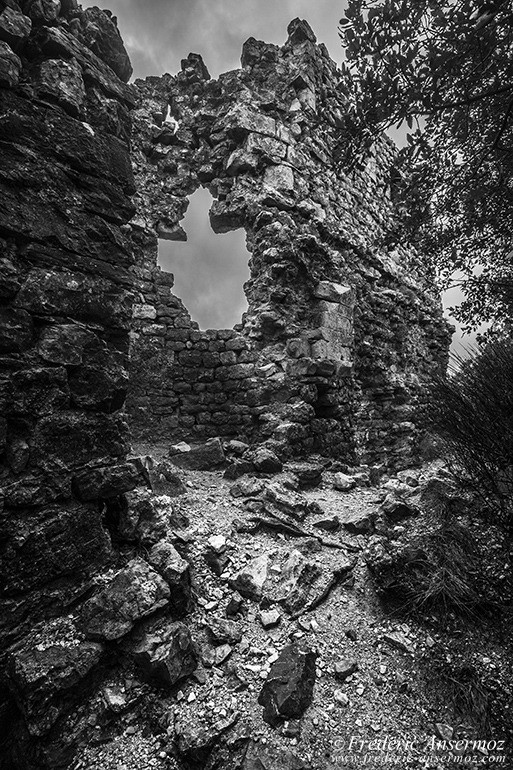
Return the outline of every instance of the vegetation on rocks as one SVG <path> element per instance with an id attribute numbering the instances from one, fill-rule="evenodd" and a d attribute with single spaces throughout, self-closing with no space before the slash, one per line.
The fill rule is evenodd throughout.
<path id="1" fill-rule="evenodd" d="M 512 16 L 510 3 L 500 0 L 482 4 L 464 0 L 350 0 L 341 23 L 341 33 L 354 90 L 353 115 L 358 141 L 365 133 L 367 145 L 384 129 L 406 122 L 409 128 L 408 143 L 391 184 L 402 201 L 406 222 L 400 222 L 393 237 L 400 238 L 405 228 L 414 233 L 424 253 L 428 254 L 448 284 L 457 270 L 466 296 L 456 315 L 469 328 L 481 321 L 493 321 L 496 326 L 508 328 L 513 310 L 513 277 L 511 265 L 512 198 L 513 76 Z"/>

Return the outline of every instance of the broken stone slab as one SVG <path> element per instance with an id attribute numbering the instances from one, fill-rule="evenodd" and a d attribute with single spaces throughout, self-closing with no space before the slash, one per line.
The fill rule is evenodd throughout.
<path id="1" fill-rule="evenodd" d="M 208 547 L 203 554 L 204 559 L 207 565 L 217 577 L 222 575 L 229 565 L 230 561 L 229 557 L 221 553 L 216 552 L 212 548 Z"/>
<path id="2" fill-rule="evenodd" d="M 281 622 L 281 616 L 280 612 L 276 609 L 272 609 L 267 611 L 263 609 L 259 614 L 259 618 L 263 628 L 267 629 L 276 627 Z"/>
<path id="3" fill-rule="evenodd" d="M 187 762 L 189 767 L 205 767 L 212 751 L 219 746 L 225 734 L 239 720 L 240 712 L 235 712 L 226 718 L 218 720 L 208 727 L 185 717 L 178 720 L 175 724 L 175 744 L 178 755 Z M 228 766 L 224 764 L 217 767 Z"/>
<path id="4" fill-rule="evenodd" d="M 111 498 L 116 497 L 139 486 L 148 485 L 148 475 L 141 458 L 135 458 L 125 463 L 101 468 L 84 469 L 72 478 L 72 488 L 75 495 L 82 501 Z"/>
<path id="5" fill-rule="evenodd" d="M 263 184 L 275 189 L 284 192 L 293 192 L 295 189 L 295 181 L 292 167 L 281 164 L 267 167 L 264 173 Z"/>
<path id="6" fill-rule="evenodd" d="M 324 281 L 320 281 L 314 290 L 314 296 L 318 299 L 333 303 L 348 305 L 352 304 L 352 292 L 351 288 L 334 282 Z"/>
<path id="7" fill-rule="evenodd" d="M 281 564 L 281 571 L 274 573 L 275 577 L 273 583 L 269 582 L 265 587 L 265 595 L 270 599 L 281 604 L 288 613 L 292 614 L 304 608 L 315 594 L 321 577 L 323 573 L 323 569 L 316 561 L 305 558 L 298 550 L 293 549 Z"/>
<path id="8" fill-rule="evenodd" d="M 217 667 L 223 664 L 231 655 L 233 651 L 231 646 L 228 644 L 223 644 L 215 648 L 213 659 L 213 663 L 212 665 Z"/>
<path id="9" fill-rule="evenodd" d="M 293 474 L 296 476 L 300 487 L 305 488 L 318 486 L 322 480 L 322 475 L 325 467 L 320 463 L 306 462 L 289 462 L 284 465 L 284 470 Z"/>
<path id="10" fill-rule="evenodd" d="M 148 562 L 166 581 L 170 589 L 169 605 L 173 615 L 180 618 L 187 613 L 191 600 L 191 585 L 190 570 L 188 562 L 182 558 L 173 545 L 167 541 L 162 541 L 153 546 L 148 556 Z"/>
<path id="11" fill-rule="evenodd" d="M 313 651 L 300 649 L 297 645 L 291 644 L 283 649 L 277 659 L 272 665 L 258 698 L 258 703 L 264 707 L 262 719 L 272 726 L 277 726 L 282 720 L 299 719 L 304 713 L 312 701 L 316 675 L 315 664 L 317 653 Z"/>
<path id="12" fill-rule="evenodd" d="M 265 497 L 282 512 L 290 516 L 299 521 L 303 521 L 309 512 L 316 513 L 322 513 L 322 510 L 318 504 L 309 500 L 301 494 L 286 488 L 279 483 L 273 482 L 265 486 Z"/>
<path id="13" fill-rule="evenodd" d="M 238 592 L 242 597 L 258 601 L 261 599 L 264 584 L 267 579 L 269 558 L 267 554 L 262 554 L 252 560 L 235 575 L 229 582 L 230 587 Z"/>
<path id="14" fill-rule="evenodd" d="M 247 474 L 253 473 L 255 469 L 253 463 L 248 460 L 236 459 L 230 462 L 223 475 L 224 478 L 228 480 L 233 481 Z"/>
<path id="15" fill-rule="evenodd" d="M 109 583 L 83 605 L 81 616 L 82 631 L 90 638 L 112 641 L 121 638 L 129 632 L 137 621 L 153 613 L 168 604 L 170 596 L 170 588 L 161 576 L 143 559 L 136 557 L 130 561 L 126 568 L 117 573 Z"/>
<path id="16" fill-rule="evenodd" d="M 171 622 L 164 620 L 147 626 L 133 641 L 127 648 L 131 653 L 138 668 L 145 680 L 163 687 L 173 687 L 176 683 L 192 674 L 197 667 L 197 659 L 193 642 L 189 630 L 185 624 L 179 621 Z"/>
<path id="17" fill-rule="evenodd" d="M 20 58 L 14 52 L 6 42 L 0 41 L 0 87 L 9 88 L 13 88 L 18 85 L 22 68 L 22 63 Z"/>
<path id="18" fill-rule="evenodd" d="M 381 510 L 391 522 L 395 523 L 415 515 L 418 513 L 418 509 L 413 505 L 401 499 L 396 497 L 392 494 L 389 494 L 382 503 Z"/>
<path id="19" fill-rule="evenodd" d="M 265 447 L 258 447 L 252 454 L 251 458 L 255 471 L 262 473 L 267 473 L 272 474 L 281 472 L 283 467 L 283 463 L 273 451 Z"/>
<path id="20" fill-rule="evenodd" d="M 249 477 L 241 480 L 231 486 L 230 493 L 233 497 L 255 497 L 259 495 L 263 492 L 265 486 L 263 480 Z"/>
<path id="21" fill-rule="evenodd" d="M 101 694 L 106 706 L 112 713 L 117 714 L 121 713 L 128 707 L 128 699 L 125 690 L 119 685 L 108 685 L 104 687 L 103 686 Z"/>
<path id="22" fill-rule="evenodd" d="M 176 497 L 185 494 L 187 490 L 180 476 L 173 465 L 169 460 L 164 459 L 154 465 L 150 462 L 149 473 L 150 481 L 154 492 L 159 495 L 167 495 L 172 497 Z"/>
<path id="23" fill-rule="evenodd" d="M 37 94 L 41 97 L 46 98 L 57 103 L 73 117 L 78 117 L 86 97 L 85 85 L 82 76 L 82 71 L 78 63 L 74 59 L 68 62 L 60 59 L 47 59 L 41 63 L 38 69 L 36 83 Z"/>
<path id="24" fill-rule="evenodd" d="M 121 539 L 131 542 L 134 541 L 150 547 L 165 537 L 170 523 L 170 515 L 173 509 L 170 500 L 169 513 L 158 502 L 161 498 L 156 498 L 147 490 L 137 489 L 125 495 L 125 503 L 120 506 L 117 517 L 117 533 Z"/>
<path id="25" fill-rule="evenodd" d="M 375 514 L 365 511 L 351 511 L 343 514 L 342 523 L 343 528 L 353 534 L 371 534 L 374 529 L 374 524 Z"/>
<path id="26" fill-rule="evenodd" d="M 22 46 L 29 36 L 31 31 L 32 25 L 31 19 L 13 8 L 6 6 L 0 14 L 0 41 L 4 41 L 15 51 Z"/>
<path id="27" fill-rule="evenodd" d="M 250 741 L 242 764 L 240 770 L 313 770 L 313 766 L 309 763 L 299 757 L 289 750 L 268 744 L 264 745 L 260 742 Z"/>
<path id="28" fill-rule="evenodd" d="M 394 631 L 383 634 L 383 639 L 390 645 L 395 648 L 409 653 L 413 655 L 415 651 L 411 642 L 400 632 L 396 631 Z"/>
<path id="29" fill-rule="evenodd" d="M 321 529 L 325 531 L 332 532 L 336 531 L 340 528 L 341 524 L 340 519 L 335 514 L 333 517 L 325 518 L 317 520 L 313 522 L 313 526 L 317 528 Z"/>
<path id="30" fill-rule="evenodd" d="M 169 455 L 171 462 L 179 467 L 191 470 L 212 470 L 217 468 L 225 462 L 225 456 L 221 441 L 218 437 L 210 439 L 204 443 L 195 446 L 191 446 L 184 442 L 171 446 L 169 451 Z"/>
<path id="31" fill-rule="evenodd" d="M 358 665 L 357 661 L 349 659 L 343 659 L 336 662 L 334 666 L 334 673 L 336 678 L 340 680 L 344 680 L 350 676 L 358 670 Z"/>
<path id="32" fill-rule="evenodd" d="M 236 622 L 222 618 L 216 617 L 210 620 L 206 627 L 212 642 L 216 645 L 225 644 L 223 643 L 235 644 L 241 641 L 242 637 L 242 632 L 240 626 Z"/>
<path id="33" fill-rule="evenodd" d="M 42 640 L 36 631 L 26 637 L 21 645 L 8 655 L 6 669 L 6 683 L 24 717 L 30 734 L 34 736 L 41 736 L 47 733 L 59 718 L 63 714 L 75 705 L 77 701 L 84 698 L 95 678 L 93 673 L 98 669 L 105 648 L 100 643 L 81 640 L 73 629 L 54 627 L 51 620 L 43 631 Z"/>
<path id="34" fill-rule="evenodd" d="M 343 491 L 348 491 L 356 486 L 356 480 L 352 477 L 345 474 L 341 472 L 335 474 L 333 481 L 333 486 L 336 490 Z"/>

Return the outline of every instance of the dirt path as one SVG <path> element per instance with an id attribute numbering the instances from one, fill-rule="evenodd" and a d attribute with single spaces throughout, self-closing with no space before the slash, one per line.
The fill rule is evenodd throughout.
<path id="1" fill-rule="evenodd" d="M 201 653 L 202 663 L 198 671 L 169 694 L 153 692 L 153 706 L 161 727 L 154 735 L 140 714 L 121 716 L 105 745 L 86 747 L 77 760 L 76 768 L 124 770 L 177 767 L 172 756 L 177 735 L 187 736 L 181 742 L 198 740 L 198 734 L 210 730 L 214 742 L 224 733 L 234 752 L 238 741 L 247 735 L 264 751 L 285 751 L 267 766 L 261 756 L 258 764 L 218 764 L 211 767 L 279 768 L 311 768 L 321 770 L 340 768 L 447 768 L 453 765 L 433 750 L 433 741 L 437 740 L 435 723 L 446 724 L 451 717 L 450 702 L 444 703 L 444 691 L 426 697 L 425 682 L 430 680 L 429 659 L 443 643 L 444 628 L 438 635 L 424 626 L 387 615 L 380 605 L 364 560 L 364 550 L 375 535 L 351 533 L 343 526 L 334 532 L 315 531 L 343 548 L 326 547 L 314 538 L 289 536 L 260 527 L 256 532 L 244 531 L 255 511 L 245 497 L 234 497 L 221 472 L 180 471 L 187 493 L 166 502 L 173 508 L 177 521 L 182 514 L 187 525 L 176 530 L 178 548 L 191 565 L 195 606 L 185 620 Z M 240 629 L 241 640 L 213 646 L 207 627 L 216 619 L 226 619 L 230 601 L 238 597 L 229 583 L 259 555 L 280 553 L 282 560 L 295 549 L 330 575 L 344 559 L 356 560 L 354 568 L 316 608 L 294 619 L 278 605 L 267 604 L 279 610 L 280 624 L 266 630 L 261 623 L 259 603 L 243 598 L 239 613 L 230 616 Z M 263 720 L 257 697 L 279 652 L 293 641 L 317 653 L 316 676 L 312 702 L 301 719 L 272 727 Z M 330 474 L 324 474 L 321 485 L 304 493 L 308 501 L 321 505 L 323 516 L 309 514 L 301 525 L 311 529 L 313 520 L 338 516 L 342 522 L 374 517 L 387 490 L 361 487 L 348 492 L 334 491 Z M 227 562 L 218 576 L 204 560 L 210 543 L 222 544 L 219 556 Z M 144 701 L 149 693 L 128 670 L 123 681 L 118 680 L 110 684 L 134 689 Z M 343 678 L 335 669 L 343 663 L 357 670 Z M 465 767 L 480 767 L 487 759 L 480 753 Z M 280 475 L 262 479 L 265 483 L 284 481 Z M 160 448 L 151 447 L 151 454 L 158 459 Z M 198 759 L 196 767 L 210 767 Z M 149 452 L 145 445 L 137 450 Z"/>

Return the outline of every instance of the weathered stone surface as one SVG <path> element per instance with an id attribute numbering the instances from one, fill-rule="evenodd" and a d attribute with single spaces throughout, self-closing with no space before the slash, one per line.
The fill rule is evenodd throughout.
<path id="1" fill-rule="evenodd" d="M 356 486 L 356 482 L 354 478 L 343 473 L 339 472 L 340 473 L 336 473 L 334 478 L 333 483 L 334 488 L 340 491 L 347 491 L 351 489 Z"/>
<path id="2" fill-rule="evenodd" d="M 87 691 L 87 680 L 100 662 L 103 654 L 102 644 L 86 641 L 80 641 L 70 630 L 63 636 L 59 633 L 60 629 L 49 624 L 45 633 L 52 640 L 41 643 L 36 632 L 28 637 L 23 645 L 9 654 L 7 662 L 7 683 L 25 719 L 30 732 L 33 736 L 41 736 L 48 732 L 60 716 L 72 707 Z"/>
<path id="3" fill-rule="evenodd" d="M 212 438 L 203 444 L 192 447 L 185 443 L 172 446 L 169 451 L 169 455 L 171 462 L 179 467 L 191 470 L 211 470 L 223 464 L 225 457 L 221 442 L 219 438 Z"/>
<path id="4" fill-rule="evenodd" d="M 180 476 L 171 462 L 165 459 L 154 465 L 150 464 L 149 473 L 151 485 L 155 493 L 160 494 L 164 494 L 173 497 L 179 496 L 186 493 L 186 488 Z"/>
<path id="5" fill-rule="evenodd" d="M 178 720 L 175 726 L 175 741 L 176 749 L 180 757 L 192 766 L 200 767 L 204 766 L 211 754 L 220 744 L 223 737 L 237 721 L 239 717 L 239 711 L 232 715 L 216 720 L 211 726 L 195 724 L 189 720 L 183 719 Z M 227 766 L 225 761 L 220 766 Z"/>
<path id="6" fill-rule="evenodd" d="M 170 589 L 169 605 L 172 612 L 176 617 L 182 617 L 187 613 L 191 600 L 191 585 L 190 570 L 188 562 L 180 556 L 172 544 L 166 541 L 162 541 L 153 546 L 148 556 L 148 561 L 166 581 Z"/>
<path id="7" fill-rule="evenodd" d="M 111 17 L 97 7 L 86 8 L 81 19 L 83 40 L 88 47 L 115 72 L 118 77 L 124 82 L 128 82 L 133 71 L 129 58 L 118 30 Z"/>
<path id="8" fill-rule="evenodd" d="M 324 466 L 320 463 L 304 462 L 295 462 L 291 463 L 285 463 L 284 470 L 293 474 L 297 477 L 300 487 L 305 488 L 318 486 L 322 480 L 322 474 L 324 470 Z"/>
<path id="9" fill-rule="evenodd" d="M 263 719 L 272 726 L 278 725 L 281 720 L 299 719 L 307 709 L 312 700 L 316 675 L 315 668 L 316 652 L 303 650 L 294 644 L 284 648 L 276 661 L 272 664 L 271 669 L 258 697 L 258 703 L 264 707 Z"/>
<path id="10" fill-rule="evenodd" d="M 312 770 L 312 765 L 301 759 L 291 751 L 270 745 L 264 745 L 255 741 L 251 741 L 244 758 L 241 770 L 275 770 Z"/>
<path id="11" fill-rule="evenodd" d="M 238 482 L 230 487 L 230 494 L 234 497 L 251 497 L 260 495 L 264 490 L 265 485 L 262 480 L 249 477 Z"/>
<path id="12" fill-rule="evenodd" d="M 37 89 L 40 96 L 54 100 L 76 118 L 79 115 L 85 99 L 85 88 L 81 69 L 75 60 L 69 62 L 58 59 L 47 59 L 40 65 L 37 83 Z"/>
<path id="13" fill-rule="evenodd" d="M 358 670 L 358 664 L 356 661 L 348 659 L 341 659 L 343 660 L 336 661 L 334 667 L 334 674 L 337 679 L 344 680 Z"/>
<path id="14" fill-rule="evenodd" d="M 267 576 L 268 562 L 268 558 L 267 554 L 263 554 L 251 561 L 236 574 L 234 578 L 230 580 L 230 586 L 241 594 L 241 596 L 258 601 L 262 595 L 262 590 Z"/>
<path id="15" fill-rule="evenodd" d="M 397 522 L 416 514 L 417 510 L 414 505 L 392 495 L 388 495 L 381 507 L 382 510 L 391 522 Z"/>
<path id="16" fill-rule="evenodd" d="M 352 511 L 350 512 L 344 512 L 341 518 L 342 526 L 349 532 L 356 534 L 369 534 L 373 532 L 375 516 L 371 512 L 365 511 Z"/>
<path id="17" fill-rule="evenodd" d="M 129 197 L 135 189 L 128 141 L 133 94 L 105 62 L 83 44 L 83 12 L 74 0 L 9 0 L 0 4 L 0 139 L 3 161 L 0 176 L 0 301 L 0 411 L 1 543 L 0 581 L 5 588 L 0 623 L 0 678 L 5 682 L 4 660 L 9 655 L 11 687 L 19 707 L 2 764 L 9 766 L 53 767 L 69 765 L 60 717 L 88 698 L 103 647 L 72 632 L 62 635 L 52 620 L 38 636 L 31 633 L 40 621 L 79 611 L 96 578 L 101 585 L 101 571 L 114 563 L 113 548 L 106 525 L 111 523 L 112 500 L 135 482 L 125 463 L 129 446 L 127 421 L 120 413 L 126 393 L 129 331 L 136 276 L 128 271 L 134 260 L 127 224 L 135 210 Z"/>
<path id="18" fill-rule="evenodd" d="M 81 471 L 72 480 L 74 492 L 79 499 L 83 501 L 115 497 L 138 486 L 148 484 L 145 470 L 139 459 L 134 459 L 133 461 L 108 467 Z"/>
<path id="19" fill-rule="evenodd" d="M 265 447 L 259 447 L 253 454 L 252 459 L 255 470 L 262 473 L 277 473 L 281 472 L 283 465 L 281 461 L 273 451 Z"/>
<path id="20" fill-rule="evenodd" d="M 259 613 L 259 618 L 262 625 L 265 629 L 272 628 L 278 625 L 281 620 L 281 616 L 278 610 L 274 609 L 266 611 L 264 610 Z"/>
<path id="21" fill-rule="evenodd" d="M 169 587 L 159 574 L 140 558 L 135 558 L 108 583 L 109 584 L 85 603 L 82 613 L 82 627 L 87 636 L 95 639 L 116 640 L 127 634 L 132 628 L 135 622 L 168 604 L 170 593 Z"/>
<path id="22" fill-rule="evenodd" d="M 0 86 L 6 88 L 13 88 L 18 84 L 22 67 L 22 64 L 20 59 L 14 52 L 6 42 L 0 41 Z"/>
<path id="23" fill-rule="evenodd" d="M 150 626 L 137 636 L 130 648 L 132 654 L 138 668 L 145 679 L 159 686 L 168 688 L 192 674 L 197 665 L 197 660 L 189 630 L 184 623 L 164 621 Z"/>
<path id="24" fill-rule="evenodd" d="M 320 529 L 333 532 L 339 530 L 341 525 L 340 520 L 336 515 L 332 517 L 319 519 L 313 522 L 313 526 Z"/>
<path id="25" fill-rule="evenodd" d="M 66 579 L 76 578 L 104 565 L 110 553 L 110 542 L 102 525 L 101 516 L 96 504 L 79 504 L 68 501 L 65 507 L 57 503 L 46 505 L 43 510 L 35 507 L 32 511 L 23 506 L 3 517 L 0 526 L 1 537 L 4 547 L 0 569 L 1 578 L 7 588 L 6 594 L 17 596 L 59 580 L 64 584 Z M 22 487 L 27 494 L 26 481 Z M 8 498 L 11 493 L 6 489 Z M 3 619 L 8 623 L 9 617 Z"/>
<path id="26" fill-rule="evenodd" d="M 137 542 L 146 547 L 152 546 L 165 538 L 167 532 L 171 526 L 186 526 L 188 522 L 183 515 L 175 515 L 171 498 L 164 495 L 159 497 L 152 496 L 150 491 L 138 488 L 125 495 L 126 504 L 121 505 L 115 518 L 115 525 L 118 536 L 123 540 L 131 542 Z"/>
<path id="27" fill-rule="evenodd" d="M 31 20 L 25 15 L 11 7 L 6 6 L 0 14 L 0 40 L 5 42 L 15 51 L 20 47 L 29 36 L 32 26 Z"/>
<path id="28" fill-rule="evenodd" d="M 241 640 L 242 636 L 242 632 L 239 625 L 233 621 L 220 618 L 214 618 L 208 622 L 207 627 L 212 642 L 217 645 L 226 643 L 235 644 Z"/>
<path id="29" fill-rule="evenodd" d="M 314 295 L 319 299 L 334 303 L 338 303 L 347 304 L 351 302 L 352 298 L 352 292 L 351 287 L 345 286 L 334 282 L 326 281 L 320 281 L 315 288 Z"/>
<path id="30" fill-rule="evenodd" d="M 321 512 L 318 504 L 309 501 L 301 494 L 293 491 L 275 482 L 267 485 L 265 489 L 265 497 L 268 500 L 281 511 L 290 516 L 296 519 L 303 520 L 310 511 Z"/>

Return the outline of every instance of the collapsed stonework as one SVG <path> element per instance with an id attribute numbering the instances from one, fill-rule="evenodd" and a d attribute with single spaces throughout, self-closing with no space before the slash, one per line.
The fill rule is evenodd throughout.
<path id="1" fill-rule="evenodd" d="M 129 501 L 126 494 L 149 478 L 139 459 L 127 459 L 130 443 L 127 415 L 137 435 L 193 440 L 215 435 L 266 442 L 282 454 L 315 452 L 401 466 L 412 460 L 417 432 L 411 413 L 424 399 L 424 377 L 446 361 L 448 338 L 434 284 L 415 252 L 404 245 L 390 254 L 381 241 L 394 212 L 387 183 L 394 148 L 383 138 L 366 170 L 344 174 L 334 161 L 344 123 L 344 90 L 335 66 L 304 22 L 293 22 L 283 49 L 250 40 L 244 46 L 241 70 L 211 80 L 199 56 L 189 55 L 178 77 L 151 78 L 129 87 L 131 67 L 113 17 L 95 7 L 82 11 L 75 0 L 0 0 L 0 140 L 4 158 L 0 171 L 0 485 L 1 578 L 5 587 L 0 618 L 0 733 L 8 742 L 0 748 L 0 766 L 29 768 L 67 767 L 77 743 L 87 743 L 95 727 L 84 704 L 88 693 L 122 654 L 116 644 L 148 616 L 169 607 L 177 618 L 176 597 L 191 589 L 187 564 L 161 536 L 167 531 L 147 500 Z M 214 231 L 244 226 L 251 255 L 248 311 L 240 328 L 200 332 L 172 291 L 173 277 L 156 269 L 158 237 L 181 238 L 180 224 L 190 193 L 205 184 L 216 198 L 210 214 Z M 177 621 L 163 633 L 170 658 L 187 633 Z M 186 671 L 194 665 L 194 653 L 187 647 Z"/>
<path id="2" fill-rule="evenodd" d="M 340 161 L 349 146 L 346 117 L 349 85 L 305 21 L 296 20 L 289 25 L 289 38 L 282 48 L 250 38 L 243 47 L 241 67 L 212 80 L 200 56 L 190 53 L 178 75 L 136 81 L 139 97 L 134 116 L 133 146 L 137 215 L 132 221 L 138 297 L 135 304 L 132 340 L 132 383 L 127 406 L 136 435 L 195 441 L 216 435 L 256 442 L 266 441 L 283 455 L 316 452 L 352 461 L 404 466 L 414 458 L 418 436 L 415 411 L 425 398 L 425 377 L 446 366 L 449 337 L 433 277 L 409 243 L 387 249 L 385 235 L 396 217 L 389 177 L 396 149 L 385 136 L 376 144 L 365 168 L 347 172 Z M 214 233 L 242 227 L 246 231 L 251 277 L 245 287 L 249 307 L 241 325 L 232 330 L 200 330 L 172 290 L 173 276 L 156 268 L 158 238 L 182 240 L 187 237 L 180 225 L 191 195 L 202 184 L 215 198 L 209 214 Z"/>
<path id="3" fill-rule="evenodd" d="M 2 605 L 0 616 L 0 733 L 3 739 L 20 740 L 19 756 L 11 756 L 3 766 L 47 766 L 41 757 L 31 756 L 31 743 L 50 731 L 66 701 L 66 686 L 85 677 L 102 658 L 103 648 L 79 641 L 69 656 L 55 636 L 39 653 L 30 643 L 15 665 L 15 674 L 6 680 L 4 664 L 16 645 L 20 650 L 37 621 L 62 615 L 90 589 L 92 575 L 113 561 L 114 553 L 103 518 L 105 499 L 134 487 L 140 480 L 140 467 L 125 461 L 129 443 L 128 425 L 122 411 L 128 383 L 127 366 L 132 299 L 132 249 L 126 225 L 135 212 L 130 197 L 135 189 L 129 153 L 130 111 L 135 104 L 132 88 L 126 84 L 132 70 L 117 28 L 109 15 L 93 7 L 82 12 L 74 0 L 53 1 L 41 0 L 0 2 L 0 140 L 2 156 L 0 175 L 0 522 Z M 62 702 L 54 706 L 38 701 L 37 686 L 47 673 Z M 38 712 L 47 710 L 44 726 L 36 725 Z"/>

